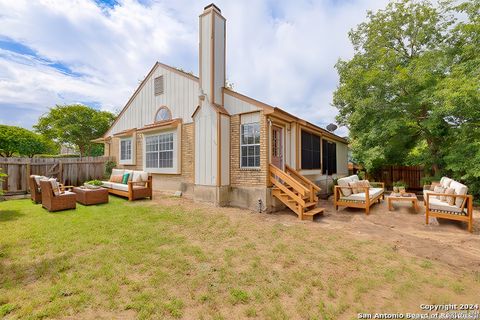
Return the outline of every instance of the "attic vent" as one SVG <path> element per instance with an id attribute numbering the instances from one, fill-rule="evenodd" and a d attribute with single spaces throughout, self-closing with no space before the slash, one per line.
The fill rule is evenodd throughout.
<path id="1" fill-rule="evenodd" d="M 156 95 L 160 95 L 164 93 L 164 83 L 163 74 L 162 76 L 156 77 L 154 80 L 154 94 Z"/>

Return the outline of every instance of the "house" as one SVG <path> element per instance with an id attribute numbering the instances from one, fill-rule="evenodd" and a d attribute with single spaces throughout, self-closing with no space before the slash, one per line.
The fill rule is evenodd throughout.
<path id="1" fill-rule="evenodd" d="M 309 200 L 315 200 L 318 189 L 312 184 L 326 176 L 334 177 L 348 175 L 347 154 L 347 140 L 278 108 L 256 100 L 225 87 L 226 20 L 217 6 L 210 3 L 199 17 L 199 78 L 157 61 L 123 109 L 109 130 L 97 142 L 105 143 L 105 155 L 114 157 L 119 167 L 145 170 L 152 174 L 154 191 L 181 191 L 184 196 L 221 205 L 227 205 L 255 209 L 270 210 L 285 204 L 293 209 L 308 205 L 314 207 Z M 279 182 L 287 188 L 278 187 Z"/>

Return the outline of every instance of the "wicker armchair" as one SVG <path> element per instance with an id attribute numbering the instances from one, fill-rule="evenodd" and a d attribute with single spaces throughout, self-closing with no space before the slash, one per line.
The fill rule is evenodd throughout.
<path id="1" fill-rule="evenodd" d="M 76 209 L 76 197 L 75 193 L 66 191 L 56 196 L 53 191 L 50 181 L 40 181 L 41 187 L 42 193 L 41 191 L 42 197 L 42 206 L 51 212 L 56 211 L 71 209 Z"/>

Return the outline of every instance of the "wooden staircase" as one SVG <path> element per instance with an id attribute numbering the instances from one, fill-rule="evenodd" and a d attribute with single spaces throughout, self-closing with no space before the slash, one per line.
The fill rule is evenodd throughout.
<path id="1" fill-rule="evenodd" d="M 309 180 L 287 165 L 285 165 L 285 172 L 274 165 L 270 163 L 270 181 L 273 185 L 272 191 L 272 195 L 278 199 L 298 215 L 301 220 L 308 220 L 313 221 L 314 216 L 324 212 L 324 208 L 317 207 L 318 199 L 317 194 L 321 189 Z"/>

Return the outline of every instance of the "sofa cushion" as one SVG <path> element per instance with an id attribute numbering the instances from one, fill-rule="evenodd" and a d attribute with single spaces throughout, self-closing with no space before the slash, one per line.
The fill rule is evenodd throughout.
<path id="1" fill-rule="evenodd" d="M 468 187 L 456 181 L 452 181 L 449 186 L 455 190 L 455 194 L 460 195 L 466 195 L 468 191 Z M 456 197 L 455 200 L 455 207 L 456 205 L 459 209 L 460 208 L 465 200 L 465 198 L 460 197 Z"/>
<path id="2" fill-rule="evenodd" d="M 435 191 L 431 190 L 426 189 L 428 190 L 423 190 L 423 197 L 426 202 L 427 198 L 427 194 L 430 193 L 435 193 L 433 192 Z M 434 197 L 430 197 L 430 199 L 432 198 Z"/>
<path id="3" fill-rule="evenodd" d="M 434 191 L 434 193 L 441 194 L 445 192 L 445 188 L 444 188 L 440 186 L 435 186 Z M 434 198 L 437 198 L 441 200 L 441 196 L 434 196 Z"/>
<path id="4" fill-rule="evenodd" d="M 108 181 L 102 181 L 102 186 L 106 188 L 111 188 L 112 184 L 112 182 Z"/>
<path id="5" fill-rule="evenodd" d="M 110 175 L 122 175 L 123 177 L 123 174 L 125 170 L 126 169 L 112 169 L 112 174 Z"/>
<path id="6" fill-rule="evenodd" d="M 359 180 L 361 181 L 357 181 L 349 182 L 349 186 L 353 188 L 352 191 L 354 194 L 359 193 L 365 192 L 365 187 L 370 187 L 368 181 L 364 180 Z"/>
<path id="7" fill-rule="evenodd" d="M 111 188 L 117 190 L 124 191 L 128 191 L 128 185 L 120 183 L 111 183 Z"/>
<path id="8" fill-rule="evenodd" d="M 360 201 L 364 202 L 366 200 L 366 196 L 365 192 L 361 192 L 361 193 L 352 194 L 346 197 L 341 197 L 341 200 L 352 201 Z M 369 198 L 372 199 L 380 195 L 384 192 L 384 189 L 382 188 L 369 188 Z"/>
<path id="9" fill-rule="evenodd" d="M 350 178 L 351 181 L 359 181 L 359 177 L 356 175 L 352 175 L 347 178 Z"/>
<path id="10" fill-rule="evenodd" d="M 133 175 L 132 180 L 134 182 L 143 182 L 148 180 L 148 173 L 144 171 L 133 171 Z"/>
<path id="11" fill-rule="evenodd" d="M 447 188 L 449 187 L 451 182 L 454 180 L 447 177 L 442 177 L 440 181 L 440 186 L 446 189 Z"/>
<path id="12" fill-rule="evenodd" d="M 440 200 L 436 198 L 430 198 L 429 203 L 428 205 L 430 210 L 443 212 L 445 213 L 449 213 L 462 215 L 466 215 L 466 212 L 462 210 L 455 205 L 450 205 L 446 202 Z"/>
<path id="13" fill-rule="evenodd" d="M 337 180 L 337 184 L 341 187 L 349 187 L 349 184 L 351 181 L 350 177 L 345 177 Z M 347 197 L 351 195 L 352 193 L 352 189 L 348 188 L 340 188 L 341 192 L 344 197 Z"/>

